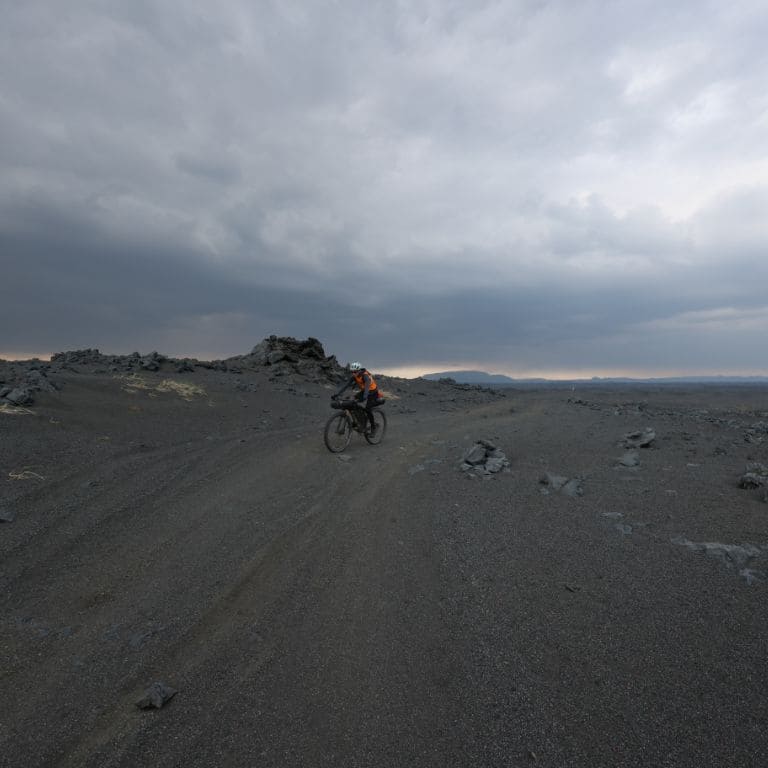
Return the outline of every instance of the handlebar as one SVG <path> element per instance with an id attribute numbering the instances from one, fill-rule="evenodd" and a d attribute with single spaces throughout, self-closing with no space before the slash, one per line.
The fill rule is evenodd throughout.
<path id="1" fill-rule="evenodd" d="M 360 406 L 359 402 L 355 400 L 339 400 L 336 398 L 332 398 L 331 407 L 337 409 L 343 409 L 345 410 Z"/>

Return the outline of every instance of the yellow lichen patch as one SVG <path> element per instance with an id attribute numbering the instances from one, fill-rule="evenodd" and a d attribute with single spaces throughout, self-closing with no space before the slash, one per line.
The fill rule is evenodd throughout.
<path id="1" fill-rule="evenodd" d="M 206 392 L 203 388 L 192 384 L 166 379 L 155 385 L 150 383 L 136 374 L 132 374 L 116 377 L 124 381 L 123 390 L 130 394 L 135 394 L 140 390 L 147 391 L 150 397 L 155 397 L 155 392 L 176 394 L 185 400 L 190 401 L 196 396 L 205 396 Z"/>
<path id="2" fill-rule="evenodd" d="M 205 396 L 206 392 L 203 388 L 192 384 L 179 382 L 166 379 L 161 382 L 155 389 L 159 392 L 172 392 L 177 394 L 185 400 L 190 401 L 196 396 Z"/>
<path id="3" fill-rule="evenodd" d="M 42 476 L 28 468 L 25 468 L 19 471 L 13 471 L 9 472 L 9 478 L 13 480 L 26 480 L 35 479 L 43 481 L 46 479 Z"/>
<path id="4" fill-rule="evenodd" d="M 34 412 L 28 409 L 18 406 L 14 406 L 7 403 L 3 403 L 0 407 L 0 412 L 9 415 L 20 415 L 31 414 Z"/>
<path id="5" fill-rule="evenodd" d="M 145 390 L 153 388 L 146 381 L 136 374 L 125 375 L 117 376 L 117 378 L 125 383 L 122 388 L 126 393 L 135 394 L 140 390 Z"/>

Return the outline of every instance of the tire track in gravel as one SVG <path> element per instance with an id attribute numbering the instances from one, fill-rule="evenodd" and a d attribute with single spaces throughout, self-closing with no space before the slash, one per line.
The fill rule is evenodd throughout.
<path id="1" fill-rule="evenodd" d="M 204 696 L 209 678 L 226 679 L 233 653 L 238 655 L 236 638 L 246 643 L 252 625 L 277 626 L 286 621 L 284 606 L 307 592 L 311 584 L 323 583 L 329 589 L 355 552 L 357 542 L 348 538 L 350 530 L 360 527 L 360 510 L 370 508 L 404 466 L 404 459 L 389 435 L 381 446 L 371 447 L 361 441 L 353 442 L 349 449 L 354 459 L 345 464 L 325 450 L 320 433 L 279 445 L 261 446 L 257 456 L 245 457 L 227 469 L 227 486 L 242 497 L 259 492 L 264 478 L 272 478 L 269 494 L 273 499 L 273 529 L 269 537 L 243 559 L 236 573 L 232 572 L 213 599 L 171 643 L 143 662 L 143 669 L 175 670 L 189 696 Z M 78 765 L 98 754 L 98 764 L 121 764 L 121 749 L 131 749 L 130 733 L 139 723 L 128 714 L 142 670 L 137 668 L 121 687 L 121 698 L 104 714 L 85 740 L 75 744 L 65 765 Z M 245 664 L 248 676 L 254 674 L 279 652 L 278 642 L 264 642 Z M 205 711 L 197 708 L 190 722 L 190 738 L 196 738 L 200 718 L 205 719 Z M 211 485 L 206 493 L 214 498 L 196 503 L 215 506 L 217 489 Z M 344 552 L 333 547 L 346 538 Z M 255 473 L 251 465 L 260 461 L 265 464 Z M 223 453 L 213 463 L 214 467 L 226 457 Z M 275 493 L 275 477 L 281 478 Z M 282 437 L 290 437 L 290 431 L 283 431 Z"/>

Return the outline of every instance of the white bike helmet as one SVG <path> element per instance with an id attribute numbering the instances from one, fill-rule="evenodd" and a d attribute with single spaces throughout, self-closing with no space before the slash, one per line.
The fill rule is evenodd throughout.
<path id="1" fill-rule="evenodd" d="M 350 371 L 355 372 L 359 371 L 363 369 L 363 367 L 360 362 L 356 361 L 349 363 L 349 367 Z"/>

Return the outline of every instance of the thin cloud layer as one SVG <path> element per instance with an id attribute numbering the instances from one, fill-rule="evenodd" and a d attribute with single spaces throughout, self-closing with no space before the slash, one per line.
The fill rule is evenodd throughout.
<path id="1" fill-rule="evenodd" d="M 221 357 L 246 351 L 267 333 L 320 337 L 328 351 L 386 369 L 478 366 L 515 374 L 584 372 L 768 372 L 755 352 L 768 330 L 768 304 L 765 300 L 768 203 L 768 14 L 761 3 L 715 4 L 521 2 L 455 3 L 219 3 L 73 3 L 63 12 L 52 2 L 28 2 L 5 10 L 0 37 L 0 323 L 5 331 L 0 356 L 93 345 L 114 352 L 157 348 L 170 354 Z"/>

